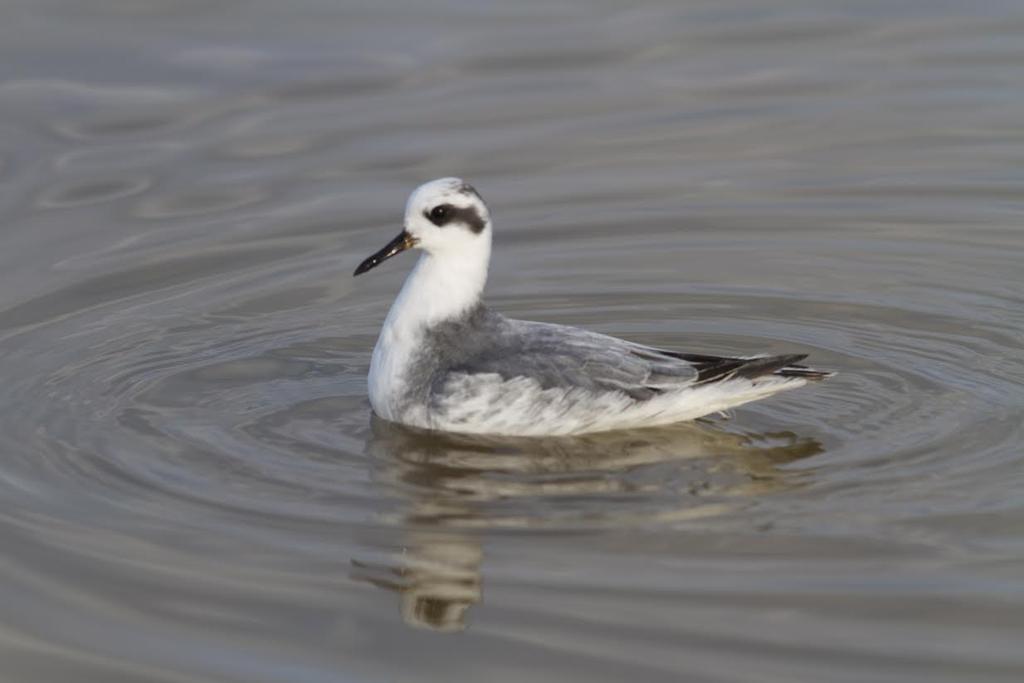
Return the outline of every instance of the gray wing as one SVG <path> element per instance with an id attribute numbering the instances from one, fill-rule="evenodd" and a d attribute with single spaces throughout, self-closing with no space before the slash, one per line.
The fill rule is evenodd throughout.
<path id="1" fill-rule="evenodd" d="M 816 381 L 833 375 L 798 364 L 807 354 L 737 357 L 694 354 L 654 348 L 569 326 L 507 319 L 481 305 L 462 319 L 438 327 L 432 333 L 426 356 L 434 360 L 424 366 L 426 384 L 436 391 L 454 374 L 497 374 L 507 380 L 522 377 L 533 378 L 544 388 L 576 388 L 598 392 L 619 390 L 637 401 L 647 400 L 662 393 L 696 385 L 727 381 L 738 378 L 753 379 L 770 375 L 786 378 Z"/>
<path id="2" fill-rule="evenodd" d="M 620 391 L 637 400 L 647 400 L 665 391 L 677 389 L 699 380 L 699 367 L 680 356 L 612 337 L 568 326 L 504 319 L 492 318 L 483 333 L 486 339 L 478 343 L 465 343 L 471 340 L 463 339 L 464 346 L 474 350 L 448 366 L 448 372 L 469 374 L 494 373 L 505 379 L 527 376 L 538 381 L 543 388 L 578 388 L 597 392 Z"/>

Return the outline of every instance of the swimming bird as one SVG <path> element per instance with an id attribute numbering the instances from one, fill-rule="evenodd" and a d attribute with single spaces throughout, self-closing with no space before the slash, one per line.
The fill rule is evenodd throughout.
<path id="1" fill-rule="evenodd" d="M 493 229 L 489 210 L 477 190 L 461 179 L 448 177 L 423 184 L 412 193 L 406 205 L 403 230 L 385 246 L 359 264 L 353 275 L 361 275 L 407 249 L 417 248 L 424 251 L 388 312 L 372 355 L 368 381 L 369 400 L 375 413 L 386 420 L 420 428 L 452 432 L 525 436 L 567 435 L 665 424 L 699 418 L 833 375 L 798 364 L 807 354 L 739 357 L 708 355 L 655 348 L 570 326 L 510 319 L 484 305 L 482 298 L 490 260 Z"/>

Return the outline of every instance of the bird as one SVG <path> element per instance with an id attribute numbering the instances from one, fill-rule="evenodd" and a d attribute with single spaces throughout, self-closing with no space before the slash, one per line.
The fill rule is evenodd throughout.
<path id="1" fill-rule="evenodd" d="M 834 374 L 799 364 L 808 354 L 724 356 L 657 348 L 567 325 L 511 319 L 486 306 L 482 297 L 489 269 L 493 228 L 490 213 L 478 190 L 460 178 L 446 177 L 428 182 L 413 190 L 406 204 L 402 232 L 358 265 L 353 274 L 358 277 L 408 249 L 423 251 L 386 316 L 372 354 L 368 376 L 368 396 L 373 411 L 384 420 L 431 431 L 514 436 L 554 436 L 639 428 L 692 420 L 830 377 Z"/>

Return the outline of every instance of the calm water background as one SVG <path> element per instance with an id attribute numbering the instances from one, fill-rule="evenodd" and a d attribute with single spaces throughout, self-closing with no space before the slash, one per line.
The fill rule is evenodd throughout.
<path id="1" fill-rule="evenodd" d="M 1021 681 L 1024 668 L 1024 16 L 1020 2 L 585 2 L 470 3 L 184 0 L 6 0 L 0 9 L 0 673 L 3 681 L 745 681 Z M 364 380 L 377 329 L 413 258 L 407 256 L 355 281 L 351 269 L 397 232 L 405 196 L 419 182 L 450 173 L 470 178 L 490 203 L 497 230 L 489 301 L 507 314 L 579 325 L 648 343 L 705 352 L 806 351 L 838 378 L 700 424 L 574 439 L 520 441 L 425 437 L 371 421 Z"/>

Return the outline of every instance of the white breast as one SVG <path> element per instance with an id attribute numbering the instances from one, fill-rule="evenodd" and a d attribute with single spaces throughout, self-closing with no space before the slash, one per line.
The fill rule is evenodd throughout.
<path id="1" fill-rule="evenodd" d="M 403 400 L 406 384 L 405 377 L 415 352 L 419 345 L 417 339 L 420 335 L 415 330 L 385 322 L 373 352 L 368 379 L 368 393 L 371 405 L 375 413 L 384 419 L 410 424 L 409 419 L 404 415 L 400 414 L 402 406 L 407 402 Z"/>
<path id="2" fill-rule="evenodd" d="M 490 238 L 479 241 L 479 252 L 471 258 L 460 257 L 452 259 L 423 254 L 406 280 L 387 316 L 373 352 L 368 380 L 368 393 L 373 410 L 384 419 L 428 428 L 425 405 L 408 405 L 405 394 L 407 372 L 421 349 L 425 330 L 439 321 L 457 316 L 478 303 L 486 278 Z"/>

